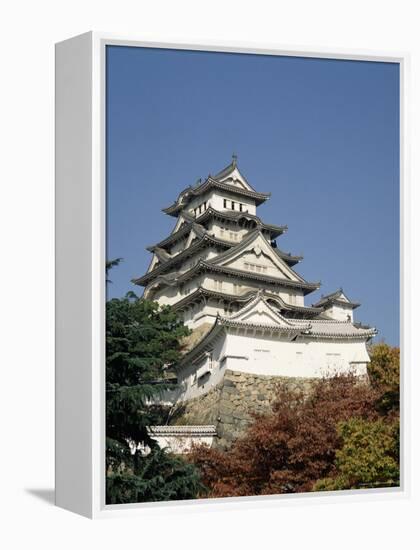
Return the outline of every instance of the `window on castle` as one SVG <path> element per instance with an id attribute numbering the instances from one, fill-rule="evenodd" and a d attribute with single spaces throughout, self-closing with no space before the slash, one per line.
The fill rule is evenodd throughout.
<path id="1" fill-rule="evenodd" d="M 260 273 L 267 273 L 267 266 L 263 266 L 251 263 L 245 262 L 244 265 L 245 269 L 255 272 Z"/>
<path id="2" fill-rule="evenodd" d="M 231 201 L 231 209 L 234 210 L 235 210 L 235 202 L 233 201 Z"/>
<path id="3" fill-rule="evenodd" d="M 244 211 L 243 210 L 243 204 L 241 203 L 240 202 L 239 207 L 240 212 Z"/>
<path id="4" fill-rule="evenodd" d="M 224 208 L 227 208 L 227 200 L 225 199 L 223 200 Z"/>

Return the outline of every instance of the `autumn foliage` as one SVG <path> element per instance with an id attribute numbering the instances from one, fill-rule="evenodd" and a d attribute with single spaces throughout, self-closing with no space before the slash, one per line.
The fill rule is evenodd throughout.
<path id="1" fill-rule="evenodd" d="M 372 381 L 363 380 L 353 375 L 342 375 L 318 381 L 309 396 L 289 389 L 281 383 L 278 387 L 278 395 L 271 414 L 257 416 L 242 439 L 237 440 L 228 451 L 220 451 L 214 448 L 196 447 L 188 458 L 200 469 L 202 482 L 210 489 L 201 496 L 215 497 L 261 495 L 305 492 L 315 490 L 328 490 L 398 484 L 399 467 L 398 448 L 398 424 L 396 392 L 398 385 L 397 377 L 386 374 L 388 367 L 395 371 L 397 354 L 381 347 L 372 351 Z"/>

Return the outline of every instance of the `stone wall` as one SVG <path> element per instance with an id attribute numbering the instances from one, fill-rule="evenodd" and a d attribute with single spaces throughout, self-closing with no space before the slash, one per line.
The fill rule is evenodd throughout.
<path id="1" fill-rule="evenodd" d="M 177 406 L 171 424 L 187 424 L 191 425 L 206 424 L 214 424 L 217 429 L 218 436 L 212 445 L 221 449 L 226 449 L 238 438 L 242 435 L 252 421 L 252 414 L 263 414 L 269 412 L 276 397 L 276 388 L 279 383 L 285 383 L 292 389 L 301 390 L 308 394 L 315 380 L 311 378 L 296 378 L 256 375 L 227 370 L 221 383 L 209 392 L 201 397 L 186 402 Z"/>

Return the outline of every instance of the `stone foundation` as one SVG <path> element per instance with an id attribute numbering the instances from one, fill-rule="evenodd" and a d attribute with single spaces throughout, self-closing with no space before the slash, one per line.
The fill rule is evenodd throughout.
<path id="1" fill-rule="evenodd" d="M 177 407 L 171 424 L 178 425 L 208 425 L 213 423 L 216 427 L 218 436 L 214 441 L 213 446 L 220 449 L 226 449 L 237 439 L 242 436 L 253 419 L 252 414 L 264 414 L 271 411 L 272 405 L 276 398 L 276 386 L 280 383 L 286 383 L 289 388 L 309 393 L 316 379 L 312 378 L 297 378 L 256 375 L 227 370 L 221 383 L 205 395 L 181 404 Z"/>

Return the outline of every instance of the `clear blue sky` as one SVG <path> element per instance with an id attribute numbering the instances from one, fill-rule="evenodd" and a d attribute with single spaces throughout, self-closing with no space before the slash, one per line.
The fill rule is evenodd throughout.
<path id="1" fill-rule="evenodd" d="M 289 225 L 289 231 L 278 239 L 278 246 L 286 251 L 304 255 L 304 259 L 296 268 L 308 281 L 322 281 L 321 290 L 306 297 L 307 305 L 341 286 L 351 299 L 363 303 L 356 313 L 356 319 L 377 326 L 380 338 L 396 346 L 399 342 L 399 68 L 397 64 L 166 50 L 126 47 L 107 47 L 107 258 L 123 257 L 123 263 L 111 271 L 108 297 L 122 296 L 129 290 L 143 290 L 132 285 L 131 279 L 144 273 L 152 256 L 144 248 L 168 236 L 176 220 L 162 213 L 160 209 L 171 204 L 182 189 L 211 173 L 215 173 L 230 162 L 232 153 L 236 151 L 240 169 L 257 191 L 272 192 L 272 198 L 257 211 L 266 222 Z"/>

